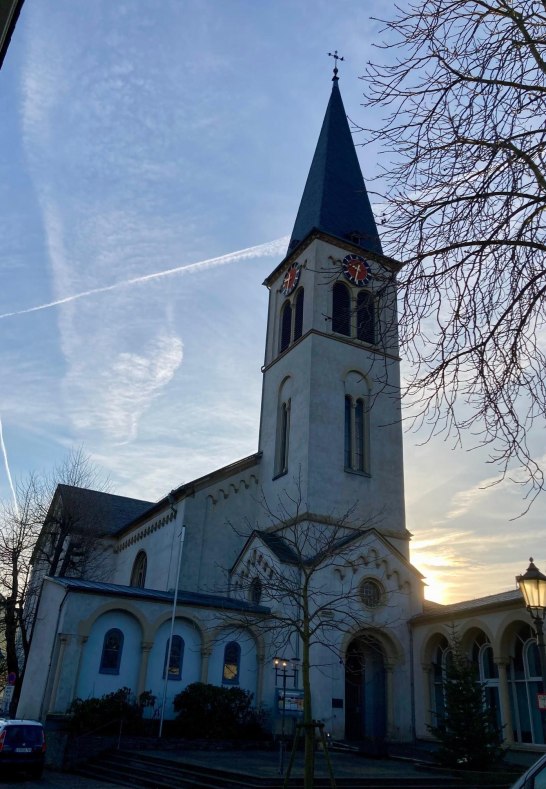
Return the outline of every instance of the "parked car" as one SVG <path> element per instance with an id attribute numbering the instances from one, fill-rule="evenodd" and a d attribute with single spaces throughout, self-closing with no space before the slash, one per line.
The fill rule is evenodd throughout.
<path id="1" fill-rule="evenodd" d="M 6 719 L 0 718 L 0 775 L 7 770 L 23 770 L 34 778 L 40 778 L 43 771 L 46 747 L 45 736 L 42 724 L 38 721 L 21 719 Z"/>
<path id="2" fill-rule="evenodd" d="M 533 765 L 512 785 L 511 789 L 546 789 L 546 754 L 545 754 Z"/>

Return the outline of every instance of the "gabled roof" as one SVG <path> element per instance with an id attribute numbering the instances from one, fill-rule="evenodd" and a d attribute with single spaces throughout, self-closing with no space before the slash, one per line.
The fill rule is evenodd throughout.
<path id="1" fill-rule="evenodd" d="M 63 484 L 58 484 L 52 506 L 53 508 L 58 500 L 78 525 L 79 529 L 94 531 L 98 536 L 113 535 L 129 522 L 148 510 L 153 506 L 153 502 L 135 499 L 94 490 Z"/>
<path id="2" fill-rule="evenodd" d="M 359 237 L 356 242 L 361 248 L 382 255 L 382 249 L 375 221 L 361 171 L 338 85 L 338 79 L 334 77 L 332 91 L 305 187 L 288 249 L 292 251 L 314 229 L 345 239 Z"/>
<path id="3" fill-rule="evenodd" d="M 115 584 L 62 577 L 48 577 L 47 580 L 60 585 L 70 591 L 87 594 L 98 594 L 111 596 L 170 603 L 174 603 L 174 592 L 127 586 Z M 269 608 L 233 598 L 229 598 L 224 596 L 179 590 L 177 597 L 177 605 L 188 605 L 227 610 L 238 610 L 248 612 L 266 614 L 270 612 Z"/>
<path id="4" fill-rule="evenodd" d="M 298 554 L 286 539 L 282 537 L 283 529 L 282 527 L 275 531 L 268 531 L 254 530 L 250 535 L 230 570 L 230 574 L 234 573 L 237 566 L 248 551 L 253 541 L 257 539 L 262 541 L 283 564 L 310 565 L 322 558 L 321 552 L 305 557 Z M 387 553 L 394 556 L 414 575 L 421 581 L 424 577 L 395 546 L 390 543 L 374 526 L 366 529 L 353 529 L 343 536 L 331 543 L 328 547 L 328 556 L 343 552 L 350 544 L 356 544 L 364 538 L 373 537 L 385 545 Z"/>

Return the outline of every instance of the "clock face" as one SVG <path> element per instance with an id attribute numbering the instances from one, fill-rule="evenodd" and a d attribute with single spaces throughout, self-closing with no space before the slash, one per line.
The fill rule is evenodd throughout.
<path id="1" fill-rule="evenodd" d="M 355 254 L 348 254 L 344 259 L 342 264 L 344 276 L 351 282 L 359 287 L 368 284 L 371 280 L 371 265 L 362 257 Z"/>
<path id="2" fill-rule="evenodd" d="M 300 275 L 300 267 L 297 263 L 293 263 L 288 269 L 284 277 L 283 282 L 281 288 L 281 292 L 286 296 L 293 292 L 298 283 Z"/>

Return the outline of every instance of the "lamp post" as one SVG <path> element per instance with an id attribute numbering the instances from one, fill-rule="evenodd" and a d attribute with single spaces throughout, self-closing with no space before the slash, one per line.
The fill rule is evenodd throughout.
<path id="1" fill-rule="evenodd" d="M 529 566 L 526 572 L 522 575 L 516 577 L 516 581 L 523 595 L 526 607 L 533 621 L 536 631 L 542 672 L 543 694 L 546 694 L 546 651 L 544 639 L 544 632 L 543 625 L 546 614 L 546 576 L 540 572 L 534 563 L 531 556 Z"/>
<path id="2" fill-rule="evenodd" d="M 294 679 L 294 684 L 296 683 L 298 672 L 297 666 L 300 658 L 292 658 L 291 661 L 285 658 L 275 657 L 273 663 L 275 670 L 275 676 L 276 686 L 280 675 L 282 679 L 282 687 L 283 691 L 281 713 L 281 737 L 279 743 L 279 772 L 282 776 L 284 772 L 284 749 L 285 727 L 286 697 L 286 691 L 287 679 Z M 288 669 L 292 669 L 289 673 Z"/>

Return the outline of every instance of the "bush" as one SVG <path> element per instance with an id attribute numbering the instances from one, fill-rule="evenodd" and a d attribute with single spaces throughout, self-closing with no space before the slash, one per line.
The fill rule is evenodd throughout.
<path id="1" fill-rule="evenodd" d="M 263 724 L 263 714 L 252 706 L 253 694 L 235 687 L 227 688 L 197 682 L 190 685 L 174 698 L 174 708 L 177 713 L 180 734 L 188 738 L 223 739 L 262 739 L 266 734 Z"/>
<path id="2" fill-rule="evenodd" d="M 100 730 L 100 734 L 111 734 L 119 731 L 120 721 L 122 721 L 123 731 L 132 734 L 139 734 L 142 729 L 142 713 L 143 707 L 155 702 L 155 698 L 148 692 L 143 693 L 138 702 L 132 698 L 132 694 L 129 688 L 125 687 L 98 698 L 92 698 L 84 700 L 78 698 L 74 700 L 67 711 L 70 717 L 69 726 L 70 731 L 76 734 L 91 733 Z"/>

